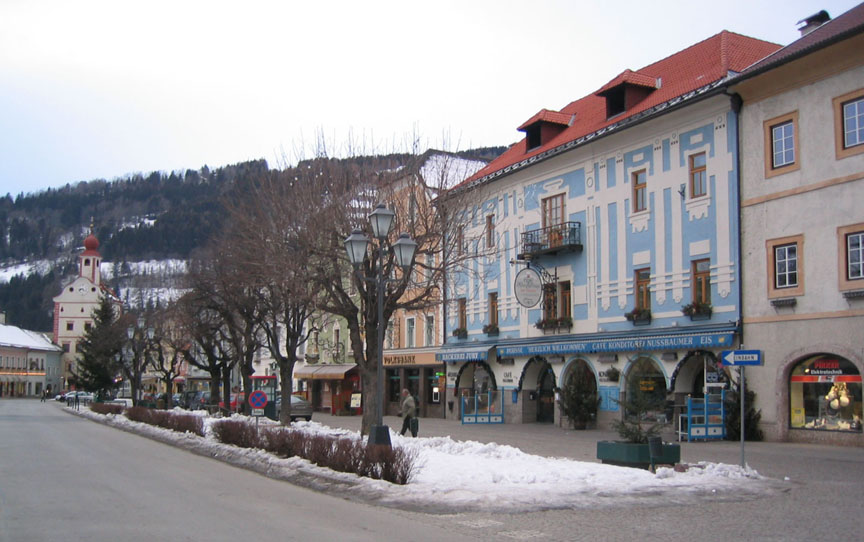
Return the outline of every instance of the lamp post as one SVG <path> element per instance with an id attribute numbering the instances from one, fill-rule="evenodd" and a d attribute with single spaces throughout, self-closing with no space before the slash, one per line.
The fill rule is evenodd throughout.
<path id="1" fill-rule="evenodd" d="M 370 429 L 368 444 L 390 446 L 389 428 L 383 424 L 383 387 L 384 299 L 384 289 L 390 280 L 383 273 L 385 250 L 385 245 L 396 215 L 383 204 L 379 204 L 368 217 L 373 235 L 378 241 L 378 263 L 376 277 L 361 277 L 362 280 L 375 284 L 377 297 L 377 335 L 378 357 L 376 365 L 377 373 L 377 401 L 374 424 Z M 354 230 L 344 242 L 349 259 L 357 272 L 367 255 L 367 250 L 371 243 L 368 237 L 360 230 Z M 417 246 L 407 233 L 402 233 L 396 242 L 391 245 L 397 264 L 403 269 L 406 278 L 409 274 Z"/>

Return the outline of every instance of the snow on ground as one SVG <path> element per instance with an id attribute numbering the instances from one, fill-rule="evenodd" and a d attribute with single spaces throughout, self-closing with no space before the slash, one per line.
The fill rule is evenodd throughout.
<path id="1" fill-rule="evenodd" d="M 655 506 L 686 504 L 695 500 L 747 500 L 773 493 L 778 489 L 776 481 L 765 478 L 752 469 L 732 465 L 702 462 L 680 472 L 667 468 L 658 468 L 656 475 L 644 470 L 559 458 L 549 458 L 527 454 L 512 446 L 471 441 L 455 441 L 449 437 L 407 438 L 391 431 L 392 444 L 416 453 L 416 472 L 410 483 L 402 486 L 318 467 L 301 458 L 282 459 L 260 450 L 247 450 L 216 442 L 210 429 L 215 418 L 205 417 L 206 436 L 202 438 L 130 421 L 123 416 L 103 416 L 82 408 L 81 415 L 181 446 L 193 446 L 210 456 L 226 458 L 231 462 L 281 479 L 291 479 L 298 475 L 316 476 L 348 486 L 355 497 L 390 506 L 440 512 L 462 512 L 472 510 L 507 512 L 570 508 L 587 508 L 636 504 Z M 297 422 L 291 427 L 312 434 L 323 434 L 361 439 L 358 433 L 342 429 L 334 429 L 315 422 Z"/>

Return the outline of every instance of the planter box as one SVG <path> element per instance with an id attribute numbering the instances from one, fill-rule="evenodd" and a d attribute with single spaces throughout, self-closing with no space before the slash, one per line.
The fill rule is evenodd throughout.
<path id="1" fill-rule="evenodd" d="M 602 463 L 620 466 L 649 469 L 651 462 L 648 444 L 639 444 L 617 441 L 597 441 L 597 457 Z M 664 443 L 662 455 L 655 459 L 655 464 L 664 465 L 673 465 L 680 462 L 680 445 L 673 443 Z"/>
<path id="2" fill-rule="evenodd" d="M 712 315 L 712 311 L 696 313 L 690 315 L 690 321 L 702 321 L 709 320 Z"/>

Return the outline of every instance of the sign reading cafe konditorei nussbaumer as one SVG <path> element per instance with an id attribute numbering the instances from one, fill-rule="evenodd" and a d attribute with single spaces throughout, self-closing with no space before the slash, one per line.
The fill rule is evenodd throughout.
<path id="1" fill-rule="evenodd" d="M 507 357 L 526 356 L 552 354 L 571 354 L 605 352 L 641 351 L 654 350 L 685 349 L 697 349 L 727 347 L 733 343 L 733 333 L 706 333 L 704 334 L 672 335 L 649 337 L 577 341 L 567 341 L 552 343 L 517 345 L 508 346 L 498 345 L 497 349 L 499 357 Z"/>

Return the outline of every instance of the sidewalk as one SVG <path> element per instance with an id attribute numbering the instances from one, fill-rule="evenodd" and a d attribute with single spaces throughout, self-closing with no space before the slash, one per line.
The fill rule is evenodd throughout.
<path id="1" fill-rule="evenodd" d="M 596 462 L 596 442 L 602 440 L 619 440 L 617 433 L 610 430 L 590 430 L 578 431 L 547 424 L 517 424 L 463 425 L 457 420 L 420 418 L 419 437 L 437 437 L 448 436 L 455 440 L 512 445 L 527 453 L 548 457 L 563 457 L 583 461 Z M 797 480 L 819 480 L 824 474 L 814 467 L 814 462 L 847 463 L 852 472 L 864 474 L 864 452 L 861 448 L 778 442 L 746 442 L 745 447 L 745 462 L 765 476 L 782 479 L 788 477 Z M 738 465 L 741 461 L 741 442 L 723 441 L 681 442 L 681 460 L 684 464 L 705 461 Z M 361 416 L 334 416 L 316 411 L 312 420 L 328 426 L 360 431 Z M 402 418 L 386 415 L 383 422 L 396 432 L 402 428 Z M 674 432 L 668 430 L 662 434 L 664 441 L 675 442 Z"/>

